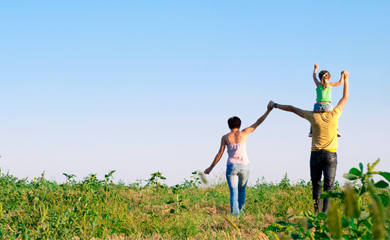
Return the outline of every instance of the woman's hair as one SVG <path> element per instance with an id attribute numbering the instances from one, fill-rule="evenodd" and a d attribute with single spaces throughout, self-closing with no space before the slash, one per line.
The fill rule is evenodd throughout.
<path id="1" fill-rule="evenodd" d="M 241 122 L 240 118 L 239 118 L 235 116 L 228 119 L 228 124 L 230 129 L 239 128 L 240 128 L 241 124 Z"/>
<path id="2" fill-rule="evenodd" d="M 320 80 L 320 84 L 324 87 L 325 91 L 327 89 L 327 85 L 325 81 L 325 80 L 330 78 L 331 75 L 330 74 L 327 70 L 322 70 L 321 72 L 320 70 L 319 76 Z"/>

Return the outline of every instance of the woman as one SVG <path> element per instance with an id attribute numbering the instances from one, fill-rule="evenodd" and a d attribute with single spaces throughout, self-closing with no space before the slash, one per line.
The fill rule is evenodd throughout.
<path id="1" fill-rule="evenodd" d="M 204 171 L 205 174 L 209 174 L 218 162 L 222 156 L 226 145 L 227 147 L 228 156 L 227 165 L 226 176 L 230 192 L 230 199 L 231 213 L 234 215 L 238 215 L 239 213 L 244 211 L 245 197 L 245 190 L 248 180 L 250 170 L 249 165 L 249 160 L 246 151 L 246 138 L 251 133 L 264 121 L 272 110 L 272 106 L 268 106 L 265 114 L 258 119 L 254 124 L 240 131 L 241 121 L 238 117 L 232 117 L 228 119 L 228 125 L 231 132 L 221 137 L 221 144 L 218 152 L 209 168 Z"/>

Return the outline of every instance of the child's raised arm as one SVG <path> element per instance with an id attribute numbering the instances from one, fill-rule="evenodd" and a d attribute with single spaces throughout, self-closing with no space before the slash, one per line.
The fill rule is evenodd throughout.
<path id="1" fill-rule="evenodd" d="M 319 68 L 318 64 L 315 64 L 314 67 L 313 75 L 313 79 L 317 87 L 319 85 L 320 83 L 317 79 L 316 77 L 318 66 Z"/>
<path id="2" fill-rule="evenodd" d="M 329 82 L 329 85 L 332 87 L 338 86 L 343 84 L 344 80 L 344 71 L 342 71 L 341 74 L 340 80 L 337 82 Z"/>

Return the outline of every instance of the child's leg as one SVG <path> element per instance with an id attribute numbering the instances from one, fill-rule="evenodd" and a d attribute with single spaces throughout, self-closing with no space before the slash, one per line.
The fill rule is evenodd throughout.
<path id="1" fill-rule="evenodd" d="M 333 111 L 333 107 L 330 103 L 326 105 L 322 105 L 321 107 L 323 112 L 329 112 Z"/>
<path id="2" fill-rule="evenodd" d="M 322 105 L 317 103 L 314 104 L 313 112 L 317 112 L 321 111 Z M 310 125 L 310 130 L 309 137 L 313 136 L 312 135 L 312 128 Z"/>
<path id="3" fill-rule="evenodd" d="M 320 112 L 322 109 L 322 105 L 318 103 L 315 103 L 314 105 L 313 112 Z"/>

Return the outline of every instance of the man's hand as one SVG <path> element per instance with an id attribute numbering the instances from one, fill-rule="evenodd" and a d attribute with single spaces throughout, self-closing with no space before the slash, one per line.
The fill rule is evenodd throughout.
<path id="1" fill-rule="evenodd" d="M 269 110 L 273 109 L 273 104 L 274 106 L 275 102 L 271 101 L 270 100 L 267 106 L 268 111 Z"/>
<path id="2" fill-rule="evenodd" d="M 348 77 L 349 76 L 349 72 L 345 70 L 343 71 L 344 77 Z"/>

